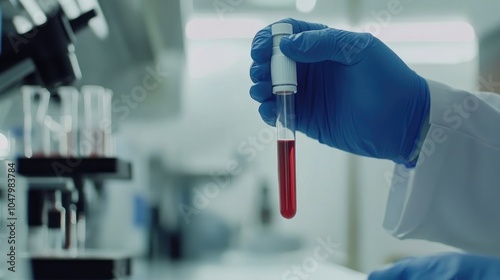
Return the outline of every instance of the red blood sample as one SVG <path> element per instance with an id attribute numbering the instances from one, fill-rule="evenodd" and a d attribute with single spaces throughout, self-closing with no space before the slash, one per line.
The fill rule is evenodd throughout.
<path id="1" fill-rule="evenodd" d="M 296 181 L 295 158 L 295 140 L 278 140 L 278 169 L 279 175 L 280 197 L 280 209 L 281 215 L 285 218 L 290 219 L 294 217 L 296 213 Z"/>

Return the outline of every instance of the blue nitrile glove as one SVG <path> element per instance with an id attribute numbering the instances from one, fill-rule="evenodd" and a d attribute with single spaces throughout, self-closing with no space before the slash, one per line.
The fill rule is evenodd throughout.
<path id="1" fill-rule="evenodd" d="M 297 62 L 298 91 L 296 95 L 296 128 L 310 137 L 330 146 L 356 154 L 378 158 L 388 159 L 414 167 L 415 161 L 409 162 L 417 146 L 421 128 L 428 114 L 430 100 L 427 82 L 413 71 L 393 52 L 382 42 L 368 33 L 357 33 L 329 28 L 324 25 L 304 22 L 291 19 L 286 19 L 279 22 L 291 23 L 296 34 L 281 40 L 280 47 L 284 54 Z M 252 44 L 251 55 L 254 62 L 250 71 L 251 80 L 255 83 L 249 92 L 253 99 L 262 103 L 259 110 L 264 121 L 270 125 L 276 125 L 275 99 L 272 93 L 270 70 L 270 61 L 272 49 L 272 38 L 270 25 L 257 33 Z"/>
<path id="2" fill-rule="evenodd" d="M 389 268 L 378 271 L 372 272 L 369 276 L 368 280 L 445 280 L 451 279 L 462 280 L 487 280 L 500 279 L 500 259 L 480 256 L 454 253 L 440 255 L 427 257 L 413 258 L 407 259 L 397 263 Z"/>

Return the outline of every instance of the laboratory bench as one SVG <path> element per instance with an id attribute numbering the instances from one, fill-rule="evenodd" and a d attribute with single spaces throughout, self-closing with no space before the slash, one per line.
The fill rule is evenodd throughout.
<path id="1" fill-rule="evenodd" d="M 181 262 L 175 263 L 164 261 L 147 262 L 135 260 L 132 265 L 132 277 L 126 279 L 135 280 L 166 280 L 170 279 L 181 280 L 211 280 L 215 279 L 222 280 L 265 280 L 288 279 L 306 279 L 292 273 L 292 268 L 294 265 L 301 266 L 301 262 L 293 263 L 277 263 L 271 262 L 267 264 L 260 263 L 222 262 Z M 337 280 L 363 280 L 368 279 L 366 275 L 329 262 L 322 262 L 309 273 L 304 270 L 307 275 L 309 280 L 322 280 L 326 279 Z"/>
<path id="2" fill-rule="evenodd" d="M 136 280 L 244 280 L 267 280 L 290 279 L 327 280 L 367 280 L 366 275 L 346 268 L 330 262 L 322 262 L 316 267 L 309 272 L 303 269 L 301 270 L 306 274 L 293 274 L 292 269 L 293 266 L 301 266 L 301 262 L 291 263 L 280 263 L 270 262 L 266 264 L 260 263 L 232 263 L 203 261 L 199 262 L 175 262 L 164 260 L 148 261 L 135 259 L 130 263 L 122 263 L 118 265 L 115 275 L 110 277 L 101 276 L 101 277 L 91 279 Z M 128 273 L 127 268 L 131 264 L 131 276 L 120 276 Z M 71 279 L 89 279 L 83 278 L 57 278 L 66 280 Z M 3 278 L 0 274 L 0 279 L 13 279 L 11 278 Z M 102 268 L 108 265 L 104 262 Z M 57 269 L 54 266 L 49 269 Z M 36 278 L 39 279 L 48 279 L 46 278 Z M 13 278 L 17 280 L 22 278 Z"/>

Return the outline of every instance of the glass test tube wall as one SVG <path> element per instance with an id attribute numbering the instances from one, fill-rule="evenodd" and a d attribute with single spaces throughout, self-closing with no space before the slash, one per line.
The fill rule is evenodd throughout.
<path id="1" fill-rule="evenodd" d="M 99 86 L 82 86 L 83 100 L 83 126 L 79 130 L 79 90 L 74 87 L 59 87 L 56 93 L 51 94 L 47 89 L 36 86 L 23 86 L 21 90 L 23 97 L 24 129 L 21 133 L 17 132 L 16 136 L 10 140 L 22 141 L 24 156 L 29 158 L 34 157 L 75 157 L 79 156 L 94 157 L 114 157 L 114 144 L 112 136 L 111 121 L 112 91 Z M 15 147 L 21 143 L 12 143 Z"/>
<path id="2" fill-rule="evenodd" d="M 272 26 L 273 45 L 273 49 L 271 61 L 271 71 L 273 91 L 276 97 L 276 106 L 277 119 L 276 123 L 278 144 L 278 173 L 279 177 L 280 209 L 281 215 L 285 218 L 290 219 L 294 217 L 296 213 L 296 181 L 295 158 L 295 95 L 297 88 L 296 67 L 295 62 L 285 56 L 281 51 L 279 45 L 282 38 L 293 34 L 293 29 L 292 25 L 284 23 L 279 23 Z"/>
<path id="3" fill-rule="evenodd" d="M 294 102 L 294 97 L 293 93 L 286 93 L 282 94 L 276 93 L 277 107 L 277 120 L 276 124 L 277 130 L 278 148 L 278 170 L 280 189 L 280 211 L 283 217 L 290 219 L 294 217 L 296 213 L 296 181 L 295 158 L 295 119 L 294 113 L 295 109 Z"/>
<path id="4" fill-rule="evenodd" d="M 24 129 L 24 153 L 26 157 L 41 157 L 48 156 L 50 152 L 50 133 L 45 123 L 46 118 L 49 105 L 50 93 L 45 89 L 40 87 L 24 86 L 21 89 L 23 97 Z"/>
<path id="5" fill-rule="evenodd" d="M 84 101 L 84 125 L 80 144 L 81 148 L 81 153 L 83 156 L 94 157 L 110 157 L 114 155 L 113 148 L 113 143 L 111 135 L 112 131 L 111 126 L 111 107 L 112 93 L 111 91 L 99 86 L 83 86 L 82 90 Z"/>
<path id="6" fill-rule="evenodd" d="M 61 156 L 67 156 L 74 157 L 78 156 L 78 109 L 78 97 L 79 93 L 77 89 L 73 87 L 60 87 L 58 90 L 61 106 L 60 124 L 61 128 L 60 135 L 60 142 L 59 151 Z"/>
<path id="7" fill-rule="evenodd" d="M 50 96 L 48 109 L 46 115 L 44 119 L 44 124 L 49 134 L 49 148 L 48 150 L 49 152 L 47 156 L 52 157 L 57 157 L 61 156 L 60 151 L 60 147 L 62 143 L 61 134 L 62 136 L 62 129 L 60 120 L 62 116 L 60 100 L 59 95 L 55 94 Z"/>

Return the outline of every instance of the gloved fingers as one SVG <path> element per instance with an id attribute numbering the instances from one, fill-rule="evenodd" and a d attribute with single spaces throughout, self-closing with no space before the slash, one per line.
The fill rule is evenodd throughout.
<path id="1" fill-rule="evenodd" d="M 271 28 L 272 27 L 268 26 L 258 32 L 254 38 L 252 43 L 251 52 L 251 59 L 257 63 L 263 63 L 268 61 L 271 59 L 272 51 L 272 41 Z"/>
<path id="2" fill-rule="evenodd" d="M 404 265 L 400 265 L 396 264 L 396 265 L 388 267 L 388 268 L 375 271 L 369 274 L 368 280 L 412 280 L 411 276 L 407 274 L 406 268 Z"/>
<path id="3" fill-rule="evenodd" d="M 262 63 L 270 60 L 272 53 L 272 42 L 271 25 L 268 25 L 257 33 L 253 40 L 251 50 L 251 56 L 254 61 L 258 63 Z M 290 18 L 288 18 L 275 22 L 278 23 L 288 23 L 292 24 L 294 33 L 297 33 L 309 30 L 318 30 L 328 28 L 326 25 L 301 21 Z"/>
<path id="4" fill-rule="evenodd" d="M 274 99 L 271 99 L 261 104 L 259 108 L 259 112 L 262 118 L 267 124 L 271 126 L 275 126 L 276 120 L 277 119 L 276 114 L 276 103 Z"/>
<path id="5" fill-rule="evenodd" d="M 326 29 L 306 31 L 282 39 L 280 43 L 280 48 L 285 55 L 298 62 L 308 63 L 312 63 L 330 60 L 347 65 L 352 65 L 357 63 L 363 58 L 365 51 L 372 41 L 374 37 L 368 33 L 358 33 L 330 28 Z"/>
<path id="6" fill-rule="evenodd" d="M 264 102 L 271 99 L 274 99 L 274 95 L 272 92 L 272 83 L 269 81 L 262 81 L 264 82 L 259 82 L 253 85 L 250 89 L 250 96 L 255 100 L 258 102 Z"/>
<path id="7" fill-rule="evenodd" d="M 252 82 L 256 83 L 258 82 L 265 81 L 269 81 L 271 80 L 271 76 L 270 63 L 268 60 L 267 62 L 261 63 L 253 63 L 250 69 L 250 75 Z"/>
<path id="8" fill-rule="evenodd" d="M 294 33 L 298 33 L 311 30 L 318 30 L 327 29 L 328 27 L 327 25 L 316 23 L 307 22 L 290 18 L 289 18 L 278 21 L 292 24 Z"/>

